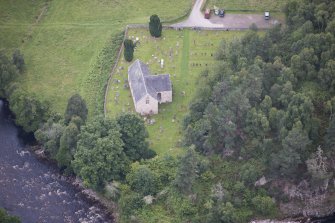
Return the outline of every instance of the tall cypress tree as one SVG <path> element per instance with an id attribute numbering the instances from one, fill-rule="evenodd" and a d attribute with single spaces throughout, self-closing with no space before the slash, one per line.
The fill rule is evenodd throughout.
<path id="1" fill-rule="evenodd" d="M 162 32 L 162 25 L 160 21 L 160 19 L 157 15 L 153 15 L 150 17 L 149 28 L 149 29 L 151 36 L 156 37 L 160 37 Z"/>
<path id="2" fill-rule="evenodd" d="M 133 56 L 135 45 L 132 40 L 128 39 L 127 38 L 124 42 L 124 57 L 127 62 L 129 62 L 133 60 Z"/>
<path id="3" fill-rule="evenodd" d="M 195 179 L 197 175 L 197 165 L 198 161 L 196 156 L 196 152 L 195 152 L 193 147 L 192 147 L 187 150 L 186 154 L 182 157 L 180 163 L 174 183 L 174 184 L 179 191 L 185 194 L 191 193 L 192 191 L 192 186 Z"/>

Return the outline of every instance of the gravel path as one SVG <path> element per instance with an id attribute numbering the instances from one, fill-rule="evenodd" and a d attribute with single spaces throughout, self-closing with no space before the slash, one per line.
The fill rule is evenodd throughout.
<path id="1" fill-rule="evenodd" d="M 217 16 L 212 13 L 210 19 L 205 19 L 203 14 L 201 11 L 201 7 L 205 0 L 197 0 L 193 7 L 193 8 L 189 16 L 185 21 L 171 25 L 172 27 L 177 28 L 197 28 L 220 29 L 248 29 L 254 22 L 258 28 L 264 29 L 269 28 L 275 24 L 279 23 L 279 21 L 273 18 L 269 20 L 265 20 L 263 14 L 227 14 L 222 18 Z"/>

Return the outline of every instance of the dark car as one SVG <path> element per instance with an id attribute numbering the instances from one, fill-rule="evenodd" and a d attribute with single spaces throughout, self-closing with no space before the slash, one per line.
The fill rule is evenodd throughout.
<path id="1" fill-rule="evenodd" d="M 219 11 L 219 15 L 220 17 L 224 17 L 225 13 L 224 9 L 220 9 Z"/>

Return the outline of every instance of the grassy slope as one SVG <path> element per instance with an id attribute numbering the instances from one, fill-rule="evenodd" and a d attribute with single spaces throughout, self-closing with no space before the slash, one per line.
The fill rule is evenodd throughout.
<path id="1" fill-rule="evenodd" d="M 251 11 L 263 11 L 267 10 L 274 11 L 281 11 L 282 8 L 287 1 L 288 0 L 207 0 L 207 4 L 206 2 L 207 7 L 212 8 L 213 8 L 214 5 L 218 7 L 221 7 L 227 10 L 240 11 L 246 11 L 244 10 Z"/>
<path id="2" fill-rule="evenodd" d="M 0 50 L 4 50 L 8 53 L 10 53 L 16 48 L 22 46 L 22 40 L 25 40 L 32 29 L 34 24 L 44 5 L 44 0 L 27 1 L 17 0 L 8 0 L 6 1 L 2 0 L 0 3 L 0 30 L 1 28 L 0 37 Z"/>
<path id="3" fill-rule="evenodd" d="M 101 90 L 102 86 L 95 83 L 99 77 L 94 76 L 99 70 L 97 58 L 103 48 L 110 42 L 110 38 L 121 31 L 127 23 L 142 23 L 147 22 L 150 15 L 156 13 L 163 19 L 172 19 L 185 13 L 189 8 L 191 2 L 175 0 L 167 1 L 132 0 L 124 1 L 114 0 L 110 1 L 102 0 L 70 0 L 55 0 L 50 2 L 46 15 L 32 33 L 31 39 L 22 46 L 19 41 L 11 41 L 8 37 L 12 36 L 13 29 L 8 30 L 10 35 L 0 34 L 0 39 L 5 41 L 1 48 L 21 47 L 24 54 L 28 70 L 20 82 L 23 88 L 36 94 L 41 98 L 50 100 L 55 111 L 63 113 L 69 97 L 75 92 L 79 92 L 86 100 L 89 108 L 90 116 L 95 110 L 97 97 L 101 97 Z M 20 13 L 11 13 L 12 21 L 10 26 L 20 26 L 21 21 L 32 22 L 24 16 L 20 18 Z M 20 1 L 13 5 L 22 5 L 22 11 L 35 14 L 33 8 L 30 4 Z M 11 0 L 4 0 L 2 5 L 5 9 L 9 7 Z M 1 28 L 8 26 L 9 22 L 3 21 Z M 42 7 L 42 3 L 35 8 Z M 22 35 L 25 35 L 22 28 Z"/>
<path id="4" fill-rule="evenodd" d="M 167 152 L 170 154 L 177 154 L 181 151 L 178 142 L 181 138 L 181 123 L 184 116 L 188 111 L 188 105 L 195 93 L 197 77 L 207 67 L 212 66 L 215 62 L 213 55 L 217 48 L 222 38 L 229 40 L 233 38 L 242 35 L 242 32 L 197 31 L 183 30 L 184 31 L 164 30 L 162 39 L 153 39 L 149 36 L 147 31 L 142 29 L 138 29 L 129 31 L 129 37 L 140 37 L 140 44 L 135 51 L 134 56 L 149 64 L 150 70 L 154 73 L 170 73 L 173 86 L 173 102 L 168 104 L 163 104 L 159 106 L 159 114 L 152 117 L 157 123 L 147 126 L 150 136 L 151 147 L 159 154 L 163 154 Z M 122 112 L 130 111 L 134 111 L 133 103 L 129 89 L 124 88 L 124 84 L 127 79 L 127 70 L 130 63 L 125 62 L 123 57 L 118 64 L 118 68 L 113 77 L 107 99 L 107 113 L 109 117 L 114 117 Z M 158 62 L 162 57 L 166 63 L 162 70 Z M 119 79 L 121 83 L 117 83 Z"/>

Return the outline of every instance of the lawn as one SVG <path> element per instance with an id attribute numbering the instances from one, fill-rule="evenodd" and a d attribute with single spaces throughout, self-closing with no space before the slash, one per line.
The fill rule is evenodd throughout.
<path id="1" fill-rule="evenodd" d="M 186 13 L 191 8 L 191 0 L 180 1 L 176 0 L 167 1 L 131 0 L 124 1 L 116 0 L 73 0 L 69 1 L 65 0 L 49 1 L 47 5 L 42 1 L 2 0 L 0 4 L 1 19 L 0 28 L 6 32 L 0 32 L 1 48 L 9 52 L 14 48 L 20 48 L 24 55 L 26 64 L 26 72 L 20 80 L 20 86 L 27 91 L 35 94 L 41 99 L 46 99 L 51 102 L 53 110 L 63 114 L 69 97 L 76 92 L 80 93 L 87 102 L 90 116 L 94 113 L 102 112 L 103 99 L 104 93 L 103 89 L 108 77 L 108 72 L 101 73 L 100 60 L 101 56 L 111 43 L 111 39 L 123 30 L 126 24 L 133 23 L 146 23 L 151 15 L 156 13 L 164 20 L 170 20 Z M 43 11 L 43 17 L 37 21 L 38 15 Z M 112 67 L 111 61 L 108 66 Z"/>
<path id="2" fill-rule="evenodd" d="M 167 30 L 163 30 L 163 36 L 159 39 L 151 38 L 146 29 L 131 29 L 128 34 L 129 38 L 140 38 L 140 43 L 136 48 L 134 56 L 134 60 L 139 59 L 148 64 L 152 73 L 160 74 L 167 73 L 171 74 L 171 79 L 173 86 L 173 102 L 168 104 L 163 104 L 159 106 L 159 114 L 150 117 L 156 121 L 153 125 L 146 124 L 150 135 L 149 139 L 151 147 L 159 154 L 163 154 L 167 152 L 170 154 L 180 154 L 181 128 L 181 123 L 185 114 L 187 113 L 189 104 L 195 93 L 197 84 L 197 78 L 201 72 L 207 68 L 211 67 L 215 64 L 214 55 L 222 39 L 230 40 L 241 36 L 244 32 L 205 31 L 181 30 L 183 31 Z M 131 63 L 126 62 L 122 57 L 118 64 L 117 68 L 110 85 L 107 100 L 107 116 L 114 117 L 123 112 L 134 112 L 134 107 L 130 91 L 125 84 L 127 79 L 127 71 L 128 67 Z M 160 58 L 165 60 L 163 69 L 159 65 Z"/>
<path id="3" fill-rule="evenodd" d="M 0 3 L 0 30 L 1 28 L 0 37 L 0 50 L 5 50 L 6 53 L 10 53 L 16 48 L 21 46 L 24 41 L 28 38 L 29 34 L 33 31 L 34 25 L 38 19 L 39 15 L 42 14 L 43 10 L 46 5 L 44 0 L 27 1 L 17 0 L 2 0 Z"/>
<path id="4" fill-rule="evenodd" d="M 207 0 L 206 5 L 207 7 L 212 8 L 215 6 L 222 8 L 223 8 L 228 11 L 277 11 L 277 12 L 281 11 L 283 7 L 288 1 L 289 0 Z"/>

